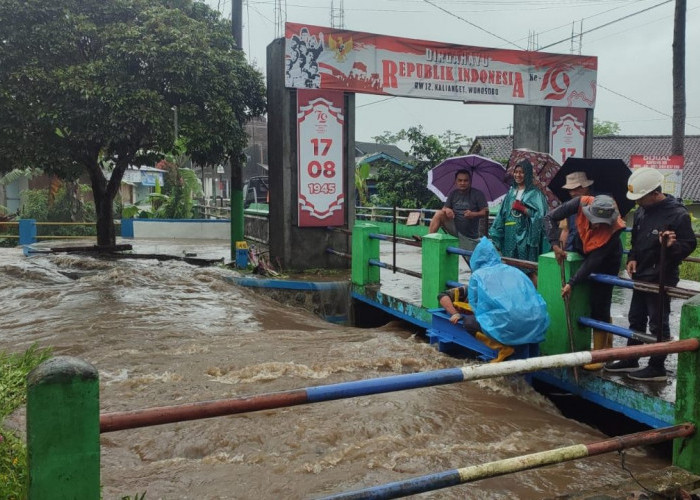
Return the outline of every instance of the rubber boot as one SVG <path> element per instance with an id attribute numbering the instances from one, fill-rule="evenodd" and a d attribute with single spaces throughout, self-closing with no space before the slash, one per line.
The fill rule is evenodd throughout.
<path id="1" fill-rule="evenodd" d="M 491 363 L 495 363 L 503 361 L 514 353 L 514 348 L 500 343 L 480 332 L 475 332 L 475 338 L 483 343 L 490 348 L 497 351 L 497 357 L 489 362 Z"/>
<path id="2" fill-rule="evenodd" d="M 607 332 L 597 330 L 593 330 L 593 350 L 603 349 L 612 347 L 613 335 Z M 605 363 L 591 363 L 583 366 L 583 369 L 590 371 L 596 371 L 602 369 Z"/>

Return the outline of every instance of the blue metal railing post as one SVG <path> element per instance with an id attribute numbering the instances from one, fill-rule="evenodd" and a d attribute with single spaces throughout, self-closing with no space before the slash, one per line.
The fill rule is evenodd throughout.
<path id="1" fill-rule="evenodd" d="M 37 242 L 37 234 L 36 219 L 19 219 L 19 245 L 27 245 L 32 244 Z"/>
<path id="2" fill-rule="evenodd" d="M 121 238 L 134 238 L 134 218 L 121 218 Z"/>

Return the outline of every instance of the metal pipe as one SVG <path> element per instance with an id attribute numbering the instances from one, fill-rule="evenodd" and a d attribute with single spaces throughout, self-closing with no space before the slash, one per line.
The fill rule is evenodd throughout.
<path id="1" fill-rule="evenodd" d="M 396 273 L 396 254 L 397 232 L 397 209 L 396 204 L 394 204 L 393 211 L 393 220 L 392 227 L 393 231 L 392 238 L 392 254 L 393 258 L 392 262 L 393 266 L 393 273 Z"/>
<path id="2" fill-rule="evenodd" d="M 38 226 L 61 226 L 82 225 L 82 226 L 89 225 L 94 226 L 97 224 L 94 222 L 36 222 L 35 224 Z"/>
<path id="3" fill-rule="evenodd" d="M 504 263 L 515 267 L 527 269 L 538 270 L 538 263 L 534 262 L 523 260 L 506 257 L 502 257 L 501 260 Z M 446 249 L 447 253 L 457 254 L 460 255 L 471 256 L 474 251 L 465 250 L 458 247 L 452 247 L 448 246 Z"/>
<path id="4" fill-rule="evenodd" d="M 625 435 L 587 444 L 579 444 L 462 468 L 449 470 L 368 488 L 323 497 L 323 500 L 387 499 L 398 498 L 484 479 L 532 469 L 639 446 L 651 445 L 689 436 L 695 433 L 695 426 L 689 422 L 684 424 Z"/>
<path id="5" fill-rule="evenodd" d="M 570 299 L 569 295 L 565 295 L 563 298 L 565 309 L 565 313 L 569 343 L 570 347 L 570 352 L 575 352 L 574 339 L 574 335 L 571 317 Z M 565 269 L 564 261 L 562 259 L 559 263 L 562 290 L 566 286 Z M 579 379 L 577 367 L 573 367 L 573 373 L 576 384 L 578 385 Z"/>
<path id="6" fill-rule="evenodd" d="M 100 415 L 100 433 L 148 426 L 270 409 L 411 389 L 534 372 L 545 369 L 570 367 L 597 362 L 644 357 L 650 355 L 683 352 L 697 350 L 700 346 L 700 340 L 694 338 L 684 340 L 590 351 L 585 351 L 509 361 L 500 363 L 491 363 L 370 379 L 318 386 L 290 391 L 253 396 L 121 412 L 108 413 Z"/>
<path id="7" fill-rule="evenodd" d="M 606 331 L 622 337 L 634 339 L 646 343 L 656 343 L 656 338 L 650 335 L 638 332 L 609 323 L 582 316 L 578 318 L 578 322 L 583 325 L 594 328 L 594 329 Z"/>
<path id="8" fill-rule="evenodd" d="M 368 262 L 371 265 L 384 268 L 396 272 L 400 272 L 407 275 L 419 278 L 422 278 L 422 273 L 402 268 L 389 264 L 380 261 L 375 259 L 369 259 Z"/>
<path id="9" fill-rule="evenodd" d="M 374 233 L 370 233 L 368 238 L 374 239 L 378 239 L 384 241 L 390 241 L 388 242 L 395 241 L 399 243 L 411 246 L 421 247 L 422 246 L 420 242 L 399 237 L 394 237 L 386 235 Z"/>
<path id="10" fill-rule="evenodd" d="M 326 227 L 327 230 L 333 232 L 337 232 L 342 233 L 348 235 L 352 235 L 352 231 L 344 228 L 338 227 Z"/>
<path id="11" fill-rule="evenodd" d="M 662 343 L 663 339 L 664 313 L 666 292 L 665 288 L 666 270 L 665 271 L 666 263 L 666 249 L 668 238 L 668 234 L 661 233 L 661 244 L 659 260 L 659 273 L 658 296 L 658 307 L 659 307 L 657 331 L 657 341 Z"/>
<path id="12" fill-rule="evenodd" d="M 351 254 L 338 251 L 329 247 L 326 248 L 326 253 L 328 253 L 345 258 L 349 260 L 353 257 L 352 256 Z"/>
<path id="13" fill-rule="evenodd" d="M 633 289 L 646 292 L 658 293 L 659 289 L 659 284 L 641 281 L 636 281 L 620 278 L 616 276 L 596 273 L 592 273 L 589 278 L 595 281 L 625 288 Z M 665 291 L 670 297 L 687 299 L 696 295 L 700 292 L 693 290 L 676 287 L 665 286 Z"/>

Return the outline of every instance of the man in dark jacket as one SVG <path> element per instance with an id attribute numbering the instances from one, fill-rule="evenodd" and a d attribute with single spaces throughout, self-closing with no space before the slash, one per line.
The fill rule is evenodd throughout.
<path id="1" fill-rule="evenodd" d="M 634 216 L 631 245 L 626 269 L 633 280 L 660 283 L 660 259 L 662 244 L 666 247 L 663 265 L 664 286 L 674 286 L 679 282 L 679 264 L 695 249 L 697 244 L 688 211 L 675 197 L 662 193 L 663 175 L 655 169 L 644 167 L 635 170 L 628 180 L 628 198 L 636 201 L 639 207 Z M 628 316 L 631 330 L 646 333 L 647 324 L 652 335 L 658 336 L 660 325 L 663 340 L 670 339 L 669 319 L 670 309 L 670 298 L 666 295 L 661 303 L 657 293 L 634 290 Z M 640 370 L 638 360 L 632 359 L 610 362 L 605 365 L 605 370 L 613 372 L 629 372 L 628 377 L 637 380 L 662 381 L 666 379 L 665 361 L 666 355 L 650 356 L 649 365 Z M 642 343 L 629 338 L 628 346 Z"/>

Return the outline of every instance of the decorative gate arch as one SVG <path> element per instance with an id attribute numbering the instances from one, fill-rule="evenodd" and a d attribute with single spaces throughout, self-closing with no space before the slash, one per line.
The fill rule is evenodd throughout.
<path id="1" fill-rule="evenodd" d="M 596 93 L 597 57 L 466 46 L 365 33 L 287 22 L 285 38 L 275 40 L 268 46 L 267 63 L 268 100 L 268 134 L 270 189 L 270 252 L 285 268 L 300 269 L 314 267 L 334 268 L 347 267 L 347 261 L 324 251 L 329 246 L 346 253 L 350 244 L 344 236 L 324 230 L 328 226 L 344 226 L 351 230 L 354 219 L 354 167 L 355 92 L 464 102 L 514 105 L 513 147 L 551 152 L 552 135 L 567 135 L 563 131 L 584 132 L 583 146 L 575 148 L 565 143 L 555 145 L 557 155 L 591 156 L 593 115 Z"/>

